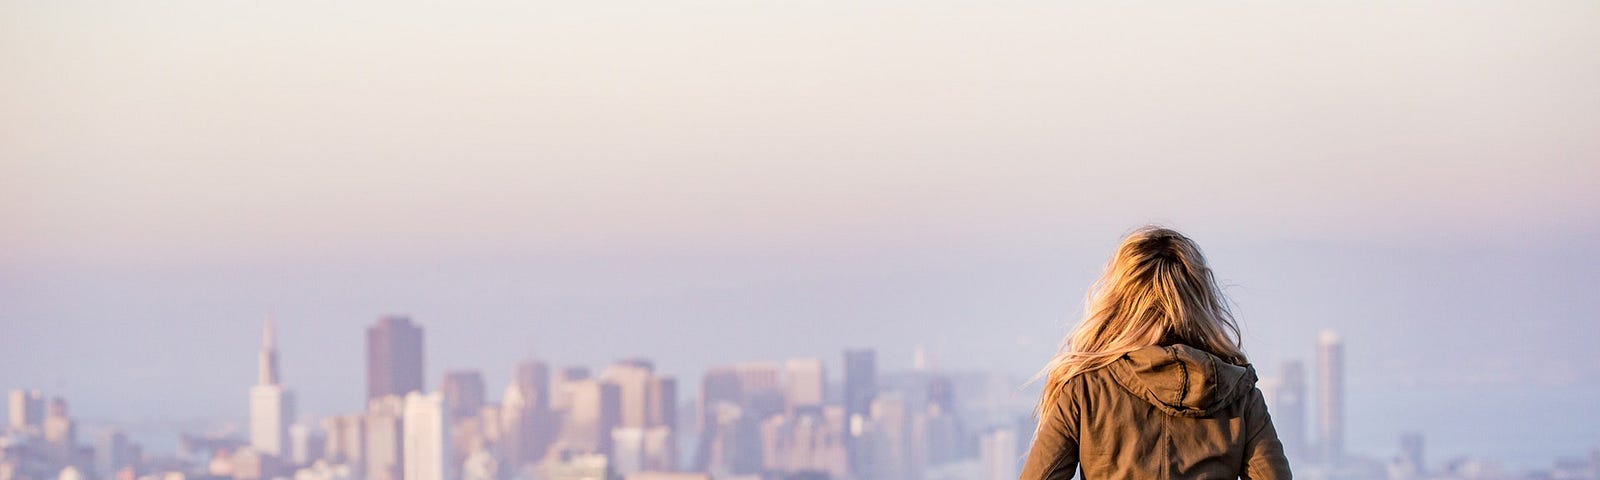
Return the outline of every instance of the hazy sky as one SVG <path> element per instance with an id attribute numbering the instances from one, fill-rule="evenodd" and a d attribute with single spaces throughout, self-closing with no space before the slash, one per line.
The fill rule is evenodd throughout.
<path id="1" fill-rule="evenodd" d="M 278 318 L 284 375 L 311 414 L 361 408 L 363 327 L 384 312 L 410 313 L 427 328 L 429 384 L 447 367 L 482 367 L 496 394 L 521 355 L 592 365 L 639 354 L 690 380 L 711 363 L 818 354 L 836 367 L 844 346 L 878 346 L 885 368 L 907 367 L 913 345 L 927 345 L 936 365 L 1029 373 L 1048 357 L 1118 236 L 1143 222 L 1169 222 L 1202 242 L 1239 304 L 1248 350 L 1269 374 L 1280 359 L 1309 358 L 1317 329 L 1340 328 L 1349 342 L 1352 387 L 1368 392 L 1399 386 L 1557 388 L 1600 379 L 1600 349 L 1590 343 L 1600 304 L 1600 3 L 1575 1 L 1135 3 L 988 1 L 602 1 L 477 3 L 276 1 L 63 2 L 0 0 L 0 388 L 31 386 L 66 395 L 83 414 L 113 419 L 242 416 L 263 313 Z"/>

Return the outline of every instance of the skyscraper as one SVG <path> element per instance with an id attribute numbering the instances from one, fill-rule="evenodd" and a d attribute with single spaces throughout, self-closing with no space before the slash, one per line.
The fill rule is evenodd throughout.
<path id="1" fill-rule="evenodd" d="M 365 452 L 365 478 L 372 480 L 401 480 L 404 454 L 403 443 L 403 418 L 404 402 L 400 397 L 390 395 L 370 400 L 368 411 L 363 421 Z"/>
<path id="2" fill-rule="evenodd" d="M 44 417 L 44 398 L 38 390 L 26 390 L 16 389 L 9 392 L 9 427 L 16 430 L 38 429 L 42 428 Z"/>
<path id="3" fill-rule="evenodd" d="M 390 395 L 403 396 L 410 392 L 424 390 L 423 329 L 405 316 L 385 316 L 367 330 L 367 342 L 368 400 Z"/>
<path id="4" fill-rule="evenodd" d="M 579 382 L 591 378 L 591 373 L 588 367 L 578 366 L 570 366 L 559 369 L 551 382 L 551 410 L 564 411 L 570 408 L 574 385 Z"/>
<path id="5" fill-rule="evenodd" d="M 420 392 L 411 392 L 405 397 L 403 411 L 403 480 L 449 480 L 451 476 L 451 459 L 448 416 L 449 407 L 442 393 L 424 394 Z"/>
<path id="6" fill-rule="evenodd" d="M 1278 432 L 1287 454 L 1293 458 L 1298 458 L 1306 453 L 1306 429 L 1307 399 L 1304 369 L 1300 361 L 1283 362 L 1278 381 L 1271 392 L 1273 403 L 1270 408 L 1274 418 L 1274 425 Z"/>
<path id="7" fill-rule="evenodd" d="M 874 349 L 854 349 L 844 351 L 844 383 L 843 388 L 846 425 L 846 446 L 850 459 L 850 465 L 853 472 L 864 473 L 866 467 L 864 449 L 859 440 L 862 433 L 862 427 L 870 416 L 870 405 L 877 395 L 877 374 Z"/>
<path id="8" fill-rule="evenodd" d="M 673 426 L 676 422 L 676 383 L 672 378 L 656 376 L 652 362 L 644 359 L 629 359 L 612 364 L 600 375 L 603 381 L 615 386 L 618 393 L 619 414 L 618 423 L 610 438 L 612 447 L 617 456 L 613 458 L 619 472 L 629 469 L 675 469 L 676 449 L 670 440 Z M 579 406 L 574 406 L 573 412 L 580 412 Z"/>
<path id="9" fill-rule="evenodd" d="M 325 450 L 323 456 L 333 462 L 350 464 L 358 469 L 364 466 L 365 442 L 365 433 L 363 429 L 363 419 L 361 415 L 343 415 L 326 417 L 322 419 L 323 428 L 326 434 Z"/>
<path id="10" fill-rule="evenodd" d="M 63 464 L 73 462 L 77 453 L 77 422 L 70 416 L 65 399 L 58 397 L 52 397 L 46 404 L 45 415 L 43 422 L 43 433 L 47 458 L 59 464 Z"/>
<path id="11" fill-rule="evenodd" d="M 523 395 L 532 408 L 547 411 L 550 407 L 550 370 L 548 364 L 540 360 L 530 359 L 517 364 L 515 368 L 513 383 L 518 389 L 522 390 Z"/>
<path id="12" fill-rule="evenodd" d="M 622 361 L 609 366 L 601 373 L 601 380 L 617 386 L 620 400 L 620 427 L 642 429 L 646 427 L 649 414 L 648 401 L 650 386 L 654 373 L 647 363 L 635 361 Z"/>
<path id="13" fill-rule="evenodd" d="M 711 430 L 716 424 L 718 405 L 723 404 L 737 406 L 742 402 L 740 379 L 734 367 L 720 366 L 711 368 L 703 375 L 701 388 L 697 399 L 698 405 L 699 430 L 702 438 L 708 438 Z"/>
<path id="14" fill-rule="evenodd" d="M 676 380 L 672 377 L 656 375 L 651 381 L 647 403 L 647 428 L 645 432 L 644 451 L 645 456 L 644 465 L 647 470 L 668 471 L 677 469 L 679 453 L 676 437 L 678 420 L 677 393 Z"/>
<path id="15" fill-rule="evenodd" d="M 1338 334 L 1330 330 L 1325 330 L 1318 335 L 1318 405 L 1319 448 L 1323 462 L 1330 464 L 1337 464 L 1343 458 L 1344 418 L 1343 350 L 1342 341 Z"/>
<path id="16" fill-rule="evenodd" d="M 513 470 L 525 463 L 542 457 L 554 435 L 555 418 L 550 409 L 552 398 L 549 366 L 542 361 L 529 359 L 516 365 L 512 381 L 505 391 L 500 407 L 501 437 L 499 444 L 501 456 Z"/>
<path id="17" fill-rule="evenodd" d="M 875 357 L 875 351 L 871 349 L 860 349 L 858 350 L 845 350 L 844 355 L 844 399 L 847 417 L 854 417 L 858 415 L 864 417 L 869 414 L 871 402 L 877 393 L 877 375 Z"/>
<path id="18" fill-rule="evenodd" d="M 785 407 L 787 412 L 792 415 L 798 409 L 810 407 L 819 408 L 823 405 L 825 389 L 825 375 L 822 360 L 817 358 L 797 358 L 788 360 L 786 367 L 785 390 Z"/>
<path id="19" fill-rule="evenodd" d="M 288 429 L 295 417 L 292 393 L 281 384 L 275 345 L 275 334 L 271 317 L 264 320 L 263 343 L 258 355 L 258 382 L 250 391 L 250 444 L 259 454 L 282 457 L 288 453 Z"/>
<path id="20" fill-rule="evenodd" d="M 611 431 L 621 424 L 621 412 L 620 389 L 614 384 L 594 379 L 588 379 L 571 383 L 572 393 L 572 403 L 566 414 L 566 418 L 562 425 L 561 439 L 570 447 L 582 452 L 609 454 L 611 450 Z"/>
<path id="21" fill-rule="evenodd" d="M 785 402 L 780 365 L 774 362 L 749 362 L 736 365 L 735 370 L 738 377 L 743 411 L 743 416 L 757 424 L 768 417 L 784 411 Z"/>
<path id="22" fill-rule="evenodd" d="M 451 410 L 449 414 L 451 419 L 472 418 L 477 416 L 485 402 L 486 391 L 484 381 L 481 373 L 475 370 L 456 370 L 445 373 L 440 385 L 440 390 Z"/>

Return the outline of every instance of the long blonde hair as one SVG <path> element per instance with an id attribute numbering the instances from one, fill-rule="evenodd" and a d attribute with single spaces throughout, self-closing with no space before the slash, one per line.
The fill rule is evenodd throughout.
<path id="1" fill-rule="evenodd" d="M 1157 226 L 1145 226 L 1126 236 L 1089 294 L 1083 319 L 1064 340 L 1059 351 L 1036 377 L 1046 379 L 1036 415 L 1057 401 L 1065 384 L 1074 376 L 1109 366 L 1124 355 L 1146 346 L 1182 343 L 1208 352 L 1236 365 L 1246 365 L 1248 361 L 1242 351 L 1239 329 L 1226 300 L 1199 248 L 1192 240 L 1173 230 Z"/>

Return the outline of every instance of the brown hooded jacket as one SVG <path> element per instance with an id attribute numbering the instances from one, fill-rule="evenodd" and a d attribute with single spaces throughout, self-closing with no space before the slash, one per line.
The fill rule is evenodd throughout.
<path id="1" fill-rule="evenodd" d="M 1290 470 L 1251 367 L 1233 365 L 1205 351 L 1182 344 L 1148 347 L 1129 353 L 1107 367 L 1077 375 L 1060 387 L 1065 389 L 1054 404 L 1046 406 L 1021 476 L 1023 480 L 1071 478 L 1080 463 L 1084 479 L 1291 479 Z"/>

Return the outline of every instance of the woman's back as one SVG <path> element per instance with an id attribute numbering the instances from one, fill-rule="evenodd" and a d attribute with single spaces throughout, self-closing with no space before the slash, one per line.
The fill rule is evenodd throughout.
<path id="1" fill-rule="evenodd" d="M 1200 349 L 1181 344 L 1145 347 L 1129 353 L 1104 368 L 1078 374 L 1059 387 L 1064 390 L 1042 411 L 1038 433 L 1023 470 L 1023 479 L 1063 479 L 1071 477 L 1080 463 L 1085 479 L 1181 478 L 1185 479 L 1240 478 L 1270 479 L 1289 478 L 1289 468 L 1250 366 L 1236 366 Z"/>
<path id="2" fill-rule="evenodd" d="M 1084 315 L 1040 375 L 1045 381 L 1037 412 L 1041 421 L 1022 476 L 1025 480 L 1070 478 L 1080 461 L 1085 478 L 1184 478 L 1290 478 L 1290 473 L 1242 345 L 1239 329 L 1215 276 L 1195 241 L 1173 230 L 1149 225 L 1126 235 L 1091 290 Z"/>

